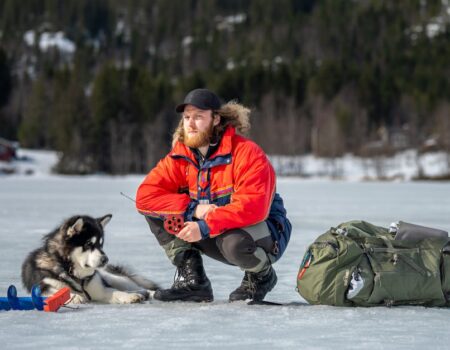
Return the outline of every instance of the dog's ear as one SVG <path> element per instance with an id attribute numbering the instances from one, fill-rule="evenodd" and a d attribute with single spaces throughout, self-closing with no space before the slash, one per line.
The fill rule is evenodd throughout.
<path id="1" fill-rule="evenodd" d="M 112 214 L 108 214 L 102 217 L 97 219 L 97 220 L 101 225 L 103 228 L 108 224 L 112 217 Z"/>
<path id="2" fill-rule="evenodd" d="M 84 223 L 82 218 L 78 218 L 74 224 L 67 229 L 67 234 L 70 238 L 71 237 L 80 232 L 81 232 Z"/>

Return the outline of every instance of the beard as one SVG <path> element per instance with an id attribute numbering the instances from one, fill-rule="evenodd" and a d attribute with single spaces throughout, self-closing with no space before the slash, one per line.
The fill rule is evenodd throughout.
<path id="1" fill-rule="evenodd" d="M 184 144 L 189 147 L 192 148 L 197 148 L 209 145 L 212 137 L 214 128 L 213 122 L 212 120 L 208 128 L 204 131 L 199 131 L 194 135 L 190 136 L 184 129 Z"/>

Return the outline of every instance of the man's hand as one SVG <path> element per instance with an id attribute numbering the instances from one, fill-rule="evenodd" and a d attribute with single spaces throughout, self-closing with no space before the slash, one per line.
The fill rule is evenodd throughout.
<path id="1" fill-rule="evenodd" d="M 187 242 L 193 243 L 201 240 L 201 232 L 199 226 L 197 222 L 186 222 L 181 230 L 176 236 L 181 239 Z"/>
<path id="2" fill-rule="evenodd" d="M 196 208 L 195 207 L 194 216 L 198 219 L 204 219 L 207 213 L 212 210 L 218 207 L 214 204 L 198 204 Z"/>

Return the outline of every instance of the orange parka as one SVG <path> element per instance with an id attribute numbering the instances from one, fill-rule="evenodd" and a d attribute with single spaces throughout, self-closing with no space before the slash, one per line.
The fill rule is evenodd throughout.
<path id="1" fill-rule="evenodd" d="M 204 203 L 216 204 L 218 207 L 207 214 L 204 220 L 198 220 L 203 238 L 216 236 L 227 230 L 253 225 L 263 221 L 268 218 L 275 191 L 275 173 L 266 155 L 260 147 L 253 142 L 241 136 L 236 134 L 234 127 L 228 127 L 224 133 L 219 145 L 215 152 L 200 165 L 192 150 L 180 142 L 176 143 L 170 153 L 158 163 L 156 167 L 148 174 L 138 189 L 136 199 L 136 205 L 139 212 L 146 215 L 163 219 L 169 214 L 183 214 L 188 221 L 192 220 L 192 214 L 197 204 Z"/>

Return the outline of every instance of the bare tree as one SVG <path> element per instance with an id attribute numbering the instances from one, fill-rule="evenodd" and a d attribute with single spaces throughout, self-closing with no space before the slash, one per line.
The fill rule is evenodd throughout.
<path id="1" fill-rule="evenodd" d="M 447 174 L 450 174 L 450 102 L 444 101 L 439 104 L 434 113 L 434 118 L 433 118 L 436 122 L 436 133 L 438 136 L 438 142 L 440 147 L 446 152 L 447 166 Z"/>

